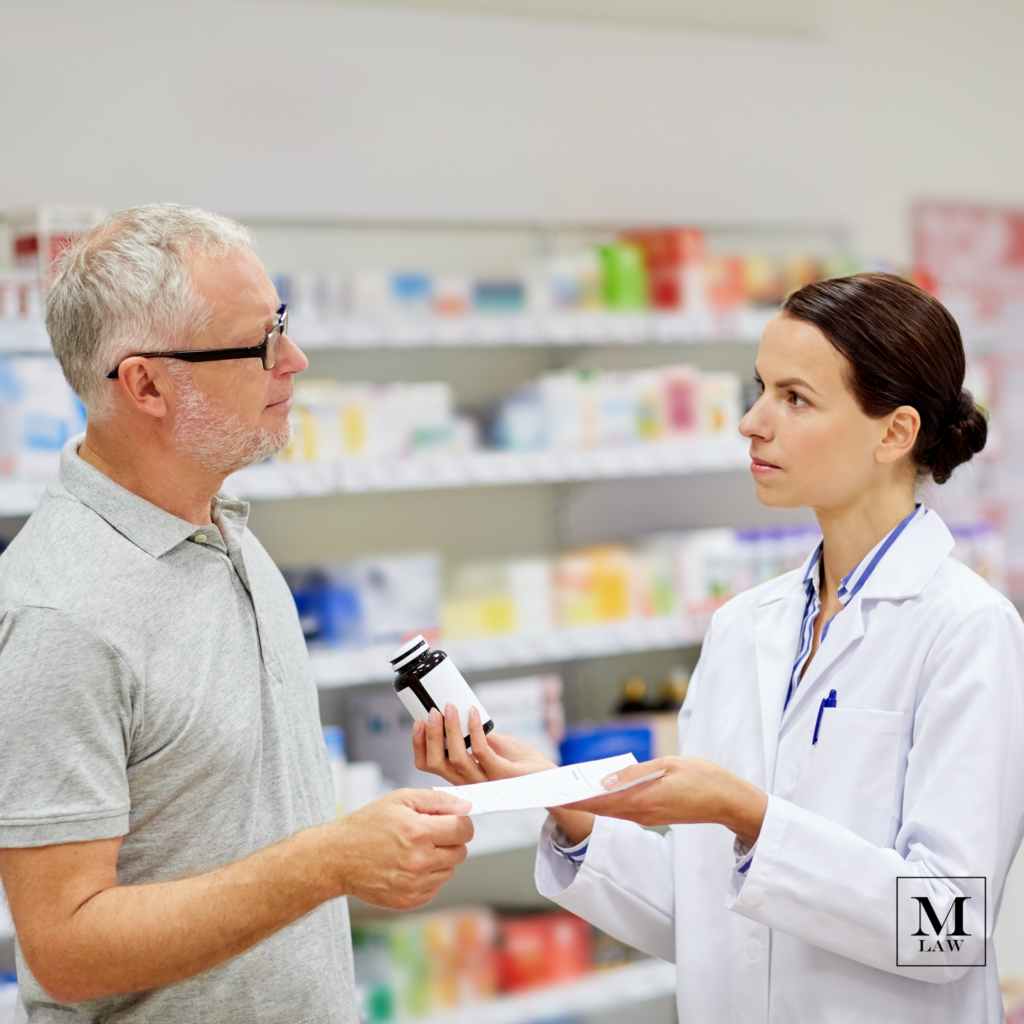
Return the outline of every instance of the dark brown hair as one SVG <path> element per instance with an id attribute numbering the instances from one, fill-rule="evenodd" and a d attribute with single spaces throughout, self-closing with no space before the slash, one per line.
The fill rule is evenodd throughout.
<path id="1" fill-rule="evenodd" d="M 810 284 L 793 293 L 782 306 L 783 315 L 814 325 L 849 363 L 848 383 L 861 409 L 870 417 L 882 417 L 905 405 L 913 407 L 921 417 L 921 427 L 912 455 L 920 470 L 931 474 L 939 485 L 947 481 L 954 469 L 984 448 L 987 436 L 987 419 L 964 388 L 965 356 L 958 325 L 943 305 L 923 289 L 899 276 L 883 273 L 866 273 Z"/>

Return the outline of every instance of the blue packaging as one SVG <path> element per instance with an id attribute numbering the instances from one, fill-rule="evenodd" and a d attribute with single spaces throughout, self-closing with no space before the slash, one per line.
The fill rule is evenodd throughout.
<path id="1" fill-rule="evenodd" d="M 395 307 L 403 311 L 429 311 L 433 300 L 433 280 L 430 275 L 418 272 L 400 272 L 392 275 L 390 281 L 390 289 L 391 299 Z"/>
<path id="2" fill-rule="evenodd" d="M 625 726 L 619 723 L 590 723 L 569 727 L 560 746 L 563 765 L 567 765 L 606 758 L 632 752 L 638 762 L 650 761 L 652 756 L 652 737 L 650 728 L 646 726 Z"/>
<path id="3" fill-rule="evenodd" d="M 346 756 L 346 747 L 344 730 L 340 727 L 332 725 L 324 725 L 322 728 L 325 744 L 328 750 L 329 756 L 338 760 L 344 760 Z"/>
<path id="4" fill-rule="evenodd" d="M 525 304 L 525 287 L 523 281 L 517 278 L 505 278 L 501 279 L 478 279 L 473 285 L 473 305 L 478 311 L 492 313 L 510 313 L 522 311 Z"/>
<path id="5" fill-rule="evenodd" d="M 306 570 L 285 570 L 284 575 L 292 592 L 304 636 L 308 641 L 348 647 L 362 647 L 364 642 L 363 618 L 360 597 L 357 587 L 343 572 L 320 569 Z"/>

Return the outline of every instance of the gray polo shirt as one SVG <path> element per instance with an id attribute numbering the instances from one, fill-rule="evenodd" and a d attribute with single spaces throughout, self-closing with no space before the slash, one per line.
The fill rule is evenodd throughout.
<path id="1" fill-rule="evenodd" d="M 126 491 L 78 457 L 79 436 L 64 448 L 60 471 L 27 524 L 0 559 L 0 847 L 27 847 L 123 836 L 117 868 L 121 885 L 192 876 L 238 860 L 300 830 L 334 818 L 334 800 L 313 679 L 293 600 L 279 571 L 246 526 L 248 505 L 221 493 L 211 504 L 215 526 L 197 528 Z M 222 1024 L 356 1022 L 347 904 L 341 898 L 324 905 L 237 958 L 184 982 L 146 992 L 59 1007 L 42 992 L 18 951 L 19 1022 L 113 1021 Z"/>

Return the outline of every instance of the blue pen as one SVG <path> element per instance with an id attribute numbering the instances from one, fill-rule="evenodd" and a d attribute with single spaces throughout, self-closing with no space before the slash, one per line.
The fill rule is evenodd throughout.
<path id="1" fill-rule="evenodd" d="M 821 701 L 812 740 L 812 745 L 817 745 L 819 733 L 823 712 L 825 708 L 835 708 L 837 705 L 837 691 L 834 689 L 830 691 L 829 696 Z"/>

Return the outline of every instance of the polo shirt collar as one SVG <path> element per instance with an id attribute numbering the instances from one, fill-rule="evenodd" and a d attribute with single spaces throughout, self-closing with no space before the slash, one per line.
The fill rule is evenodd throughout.
<path id="1" fill-rule="evenodd" d="M 79 456 L 78 451 L 86 436 L 80 433 L 66 443 L 61 454 L 59 480 L 67 491 L 97 514 L 135 545 L 155 558 L 159 558 L 195 535 L 200 528 L 165 511 L 119 485 Z M 227 516 L 240 520 L 244 528 L 249 506 L 222 491 L 213 498 L 212 519 Z"/>

